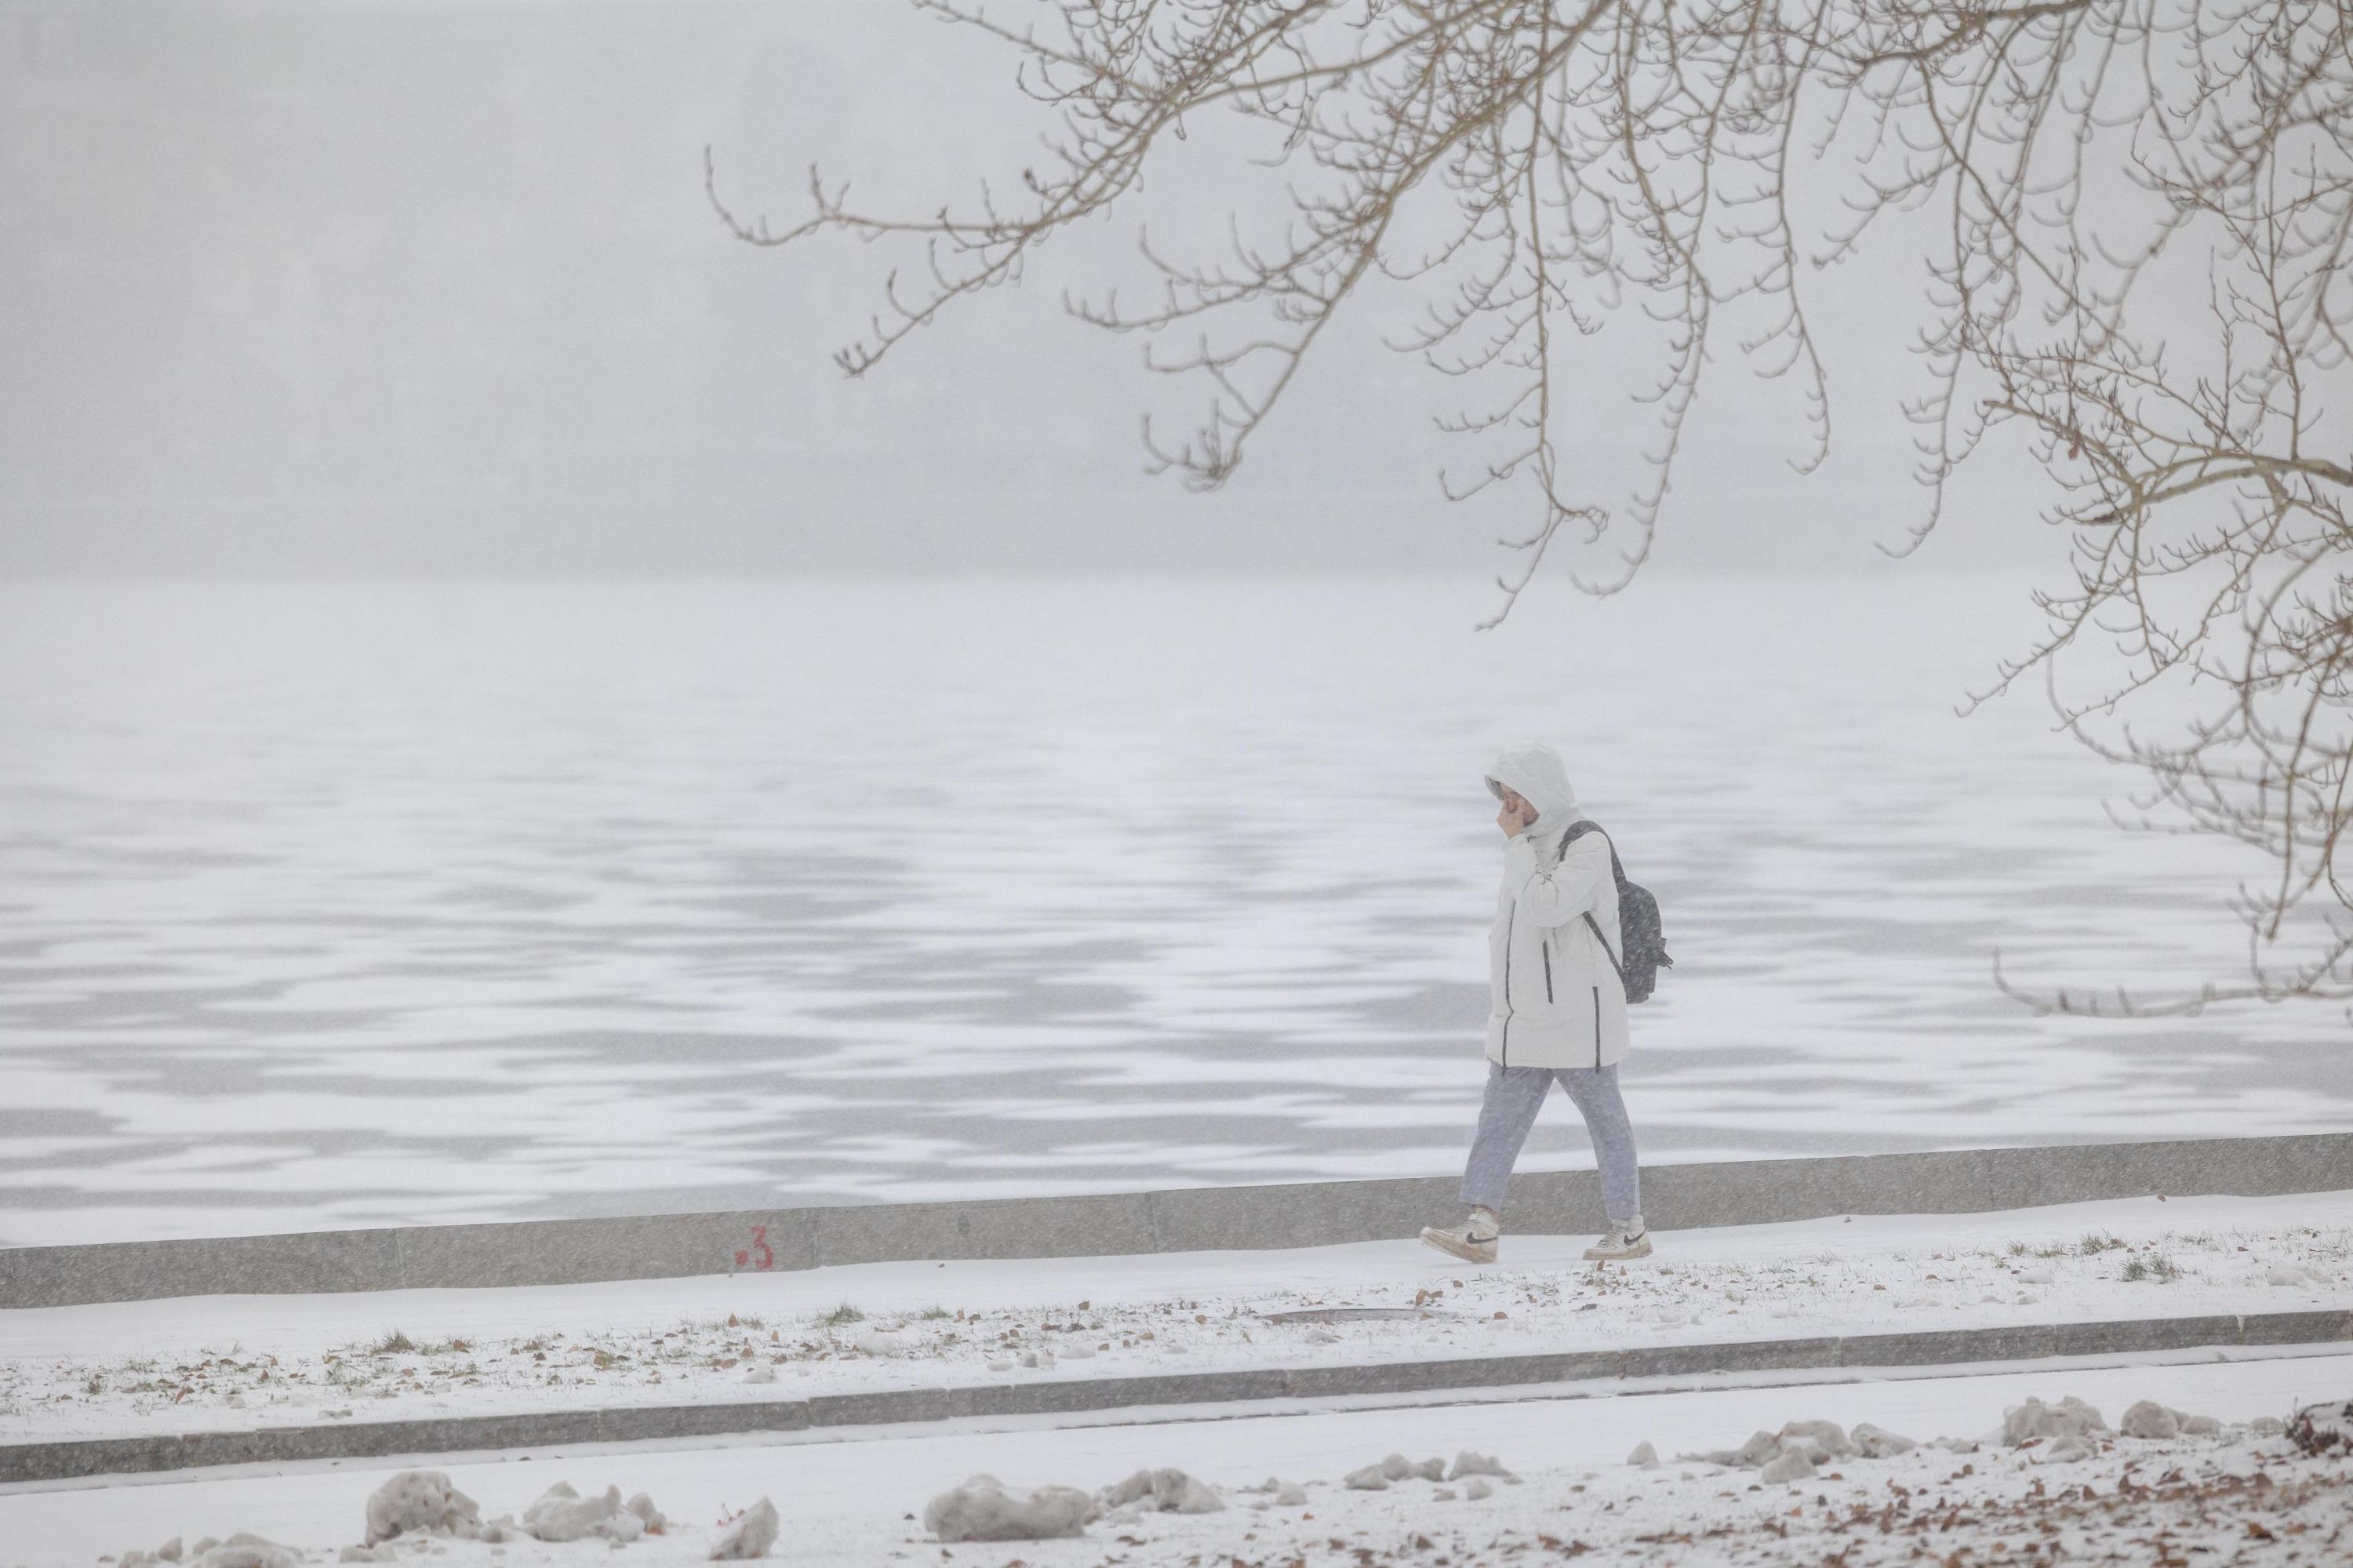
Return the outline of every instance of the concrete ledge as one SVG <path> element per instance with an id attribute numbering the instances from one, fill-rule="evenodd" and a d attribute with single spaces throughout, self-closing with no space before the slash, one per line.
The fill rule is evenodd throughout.
<path id="1" fill-rule="evenodd" d="M 1198 1189 L 1048 1198 L 710 1213 L 47 1247 L 0 1248 L 0 1309 L 185 1296 L 562 1284 L 912 1260 L 1109 1255 L 1203 1250 L 1267 1250 L 1396 1238 L 1455 1209 L 1456 1182 L 1450 1177 Z M 1645 1213 L 1662 1230 L 1798 1220 L 1841 1214 L 1969 1213 L 2158 1193 L 2271 1194 L 2353 1189 L 2353 1133 L 1957 1151 L 1651 1167 L 1643 1172 Z M 1540 1234 L 1598 1232 L 1605 1223 L 1594 1172 L 1533 1172 L 1514 1179 L 1514 1229 Z"/>
<path id="2" fill-rule="evenodd" d="M 2353 1342 L 2353 1312 L 2324 1310 L 2243 1316 L 2210 1316 L 1567 1352 L 1293 1369 L 1280 1368 L 888 1391 L 783 1400 L 378 1422 L 0 1446 L 0 1484 L 250 1463 L 436 1455 L 591 1443 L 682 1439 L 770 1432 L 857 1428 L 967 1417 L 1047 1415 L 1180 1405 L 1536 1386 L 1624 1378 L 1730 1372 L 1932 1366 L 2177 1350 Z"/>

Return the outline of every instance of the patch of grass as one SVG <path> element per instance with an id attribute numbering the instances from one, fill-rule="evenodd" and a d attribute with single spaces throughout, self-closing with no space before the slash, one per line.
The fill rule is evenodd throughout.
<path id="1" fill-rule="evenodd" d="M 839 1327 L 864 1321 L 867 1315 L 846 1300 L 819 1320 L 828 1327 Z"/>
<path id="2" fill-rule="evenodd" d="M 2029 1255 L 2031 1250 L 2027 1243 L 2020 1241 L 2012 1241 L 2008 1245 L 2007 1251 L 2010 1256 L 2021 1256 Z"/>
<path id="3" fill-rule="evenodd" d="M 2145 1255 L 2136 1255 L 2128 1259 L 2122 1273 L 2122 1278 L 2127 1281 L 2151 1280 L 2168 1283 L 2179 1277 L 2181 1270 L 2167 1255 L 2153 1252 Z"/>
<path id="4" fill-rule="evenodd" d="M 384 1355 L 414 1352 L 417 1347 L 404 1331 L 395 1329 L 385 1332 L 368 1350 L 370 1354 Z"/>
<path id="5" fill-rule="evenodd" d="M 919 1319 L 928 1321 L 948 1319 L 953 1316 L 951 1312 L 943 1307 L 934 1305 L 924 1309 L 919 1314 Z"/>
<path id="6" fill-rule="evenodd" d="M 2120 1238 L 2101 1233 L 2094 1232 L 2085 1234 L 2078 1245 L 2078 1251 L 2084 1255 L 2092 1255 L 2105 1251 L 2125 1249 L 2128 1245 Z"/>

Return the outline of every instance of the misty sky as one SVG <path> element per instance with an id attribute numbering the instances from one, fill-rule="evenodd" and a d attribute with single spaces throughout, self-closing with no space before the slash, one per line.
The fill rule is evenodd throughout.
<path id="1" fill-rule="evenodd" d="M 73 0 L 0 1 L 0 572 L 30 573 L 919 569 L 1235 566 L 1371 569 L 1502 565 L 1493 537 L 1524 523 L 1525 505 L 1447 506 L 1435 482 L 1452 389 L 1378 342 L 1411 302 L 1368 297 L 1223 494 L 1203 498 L 1143 475 L 1138 416 L 1182 418 L 1201 398 L 1141 370 L 1138 344 L 1069 322 L 1059 293 L 1114 272 L 1142 218 L 1057 245 L 1024 285 L 974 302 L 861 383 L 846 381 L 828 358 L 871 310 L 892 256 L 844 239 L 762 252 L 730 238 L 704 200 L 702 157 L 712 145 L 729 199 L 791 219 L 812 160 L 881 202 L 923 210 L 1018 164 L 1038 126 L 1000 47 L 883 0 L 158 0 L 99 7 Z M 1918 288 L 1902 267 L 1838 292 L 1841 447 L 1811 481 L 1788 472 L 1802 443 L 1793 389 L 1755 387 L 1726 365 L 1682 479 L 1663 567 L 1867 567 L 1922 508 L 1894 404 L 1910 370 L 1883 328 L 1885 308 Z M 2047 547 L 2017 492 L 1992 487 L 1923 557 L 1926 565 L 2020 560 Z M 1252 201 L 1207 150 L 1157 192 L 1154 237 L 1216 236 L 1227 208 Z M 1579 413 L 1567 446 L 1599 461 L 1644 440 L 1647 416 L 1614 392 Z"/>

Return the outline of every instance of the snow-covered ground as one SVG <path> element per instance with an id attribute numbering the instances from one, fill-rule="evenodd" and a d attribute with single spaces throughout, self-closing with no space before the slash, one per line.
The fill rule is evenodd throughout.
<path id="1" fill-rule="evenodd" d="M 2168 986 L 2235 971 L 2244 943 L 2225 900 L 2253 864 L 2230 845 L 2117 832 L 2105 812 L 2140 783 L 2052 733 L 2033 694 L 1961 720 L 1951 710 L 2033 627 L 2020 585 L 1907 573 L 1866 579 L 1646 580 L 1610 602 L 1535 596 L 1499 631 L 1472 633 L 1493 597 L 1483 583 L 1268 581 L 0 586 L 0 1244 L 53 1243 L 389 1224 L 1430 1173 L 1457 1170 L 1473 1110 L 1497 838 L 1478 772 L 1500 738 L 1536 731 L 1565 747 L 1580 792 L 1662 900 L 1677 969 L 1641 1017 L 1626 1090 L 1651 1161 L 2353 1128 L 2353 1064 L 2336 1010 L 2231 1009 L 2147 1023 L 2034 1016 L 1992 991 L 1993 951 L 2017 980 Z M 1563 1106 L 1539 1125 L 1528 1168 L 1582 1163 L 1583 1136 Z"/>
<path id="2" fill-rule="evenodd" d="M 776 1561 L 838 1568 L 895 1563 L 1037 1568 L 1360 1568 L 1381 1563 L 1441 1568 L 1564 1562 L 1786 1564 L 2101 1563 L 2155 1568 L 2198 1563 L 2341 1563 L 2353 1554 L 2353 1459 L 2310 1459 L 2254 1424 L 2353 1390 L 2353 1356 L 2337 1354 L 2188 1365 L 2156 1358 L 2110 1369 L 1972 1369 L 1972 1374 L 1771 1388 L 1743 1387 L 1268 1414 L 1224 1408 L 1119 1421 L 965 1423 L 820 1442 L 805 1434 L 682 1447 L 593 1446 L 435 1464 L 490 1517 L 518 1517 L 554 1484 L 649 1496 L 671 1527 L 628 1544 L 396 1538 L 389 1558 L 462 1568 L 660 1567 L 703 1562 L 724 1518 L 769 1498 L 786 1521 Z M 366 1499 L 409 1463 L 280 1467 L 0 1490 L 0 1568 L 90 1568 L 136 1551 L 250 1532 L 319 1563 L 364 1541 Z M 1133 1510 L 1093 1520 L 1081 1539 L 941 1545 L 923 1524 L 931 1499 L 982 1472 L 1017 1489 L 1056 1484 L 1098 1493 L 1141 1468 L 1178 1468 L 1219 1492 L 1223 1508 L 1196 1515 Z M 1694 1457 L 1809 1421 L 1876 1426 L 1924 1445 L 1894 1457 L 1833 1457 L 1792 1484 Z M 1464 1483 L 1408 1478 L 1377 1491 L 1349 1489 L 1343 1478 L 1393 1453 L 1452 1461 L 1464 1449 L 1497 1457 L 1516 1478 L 1487 1480 L 1484 1498 Z M 2112 1429 L 2083 1446 L 2007 1442 L 2008 1411 L 2083 1400 Z M 2217 1422 L 2212 1435 L 2138 1438 L 2113 1431 L 2142 1400 Z M 1304 1501 L 1273 1506 L 1270 1479 L 1298 1485 Z M 1645 1443 L 1666 1461 L 1654 1469 L 1626 1462 Z"/>
<path id="3" fill-rule="evenodd" d="M 1409 1240 L 1283 1252 L 859 1266 L 802 1272 L 541 1287 L 166 1300 L 0 1312 L 0 1440 L 21 1441 L 358 1420 L 761 1399 L 886 1388 L 1271 1366 L 1302 1366 L 2021 1324 L 2353 1307 L 2353 1193 L 2284 1197 L 2144 1199 L 1975 1215 L 1861 1217 L 1659 1234 L 1652 1260 L 1599 1270 L 1577 1259 L 1588 1237 L 1509 1236 L 1498 1266 L 1472 1269 Z"/>

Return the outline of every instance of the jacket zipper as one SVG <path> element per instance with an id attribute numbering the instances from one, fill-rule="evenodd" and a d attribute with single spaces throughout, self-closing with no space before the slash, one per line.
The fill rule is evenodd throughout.
<path id="1" fill-rule="evenodd" d="M 1546 982 L 1546 998 L 1548 1004 L 1554 1003 L 1556 1000 L 1549 961 L 1549 945 L 1548 939 L 1541 945 L 1540 949 L 1543 957 Z"/>
<path id="2" fill-rule="evenodd" d="M 1504 997 L 1505 1011 L 1502 1033 L 1502 1065 L 1508 1068 L 1508 1033 L 1512 1012 L 1509 987 L 1511 969 L 1511 949 L 1512 938 L 1515 932 L 1515 908 L 1507 912 L 1507 927 L 1504 972 Z"/>
<path id="3" fill-rule="evenodd" d="M 1601 1012 L 1598 985 L 1592 988 L 1595 1044 L 1595 1066 L 1597 1070 L 1601 1066 Z"/>

